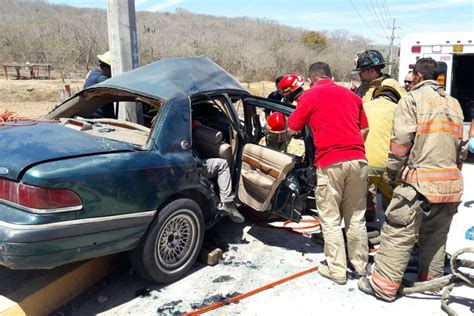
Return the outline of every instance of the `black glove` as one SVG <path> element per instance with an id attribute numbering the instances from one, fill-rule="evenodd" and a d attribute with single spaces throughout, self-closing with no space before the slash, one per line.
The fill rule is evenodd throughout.
<path id="1" fill-rule="evenodd" d="M 395 182 L 397 175 L 397 173 L 399 172 L 388 169 L 385 169 L 385 170 L 382 177 L 385 184 L 393 188 L 394 188 L 398 185 Z"/>

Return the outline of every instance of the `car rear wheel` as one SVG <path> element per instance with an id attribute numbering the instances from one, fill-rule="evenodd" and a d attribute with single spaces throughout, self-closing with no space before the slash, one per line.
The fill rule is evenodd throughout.
<path id="1" fill-rule="evenodd" d="M 198 255 L 202 245 L 204 234 L 204 221 L 202 212 L 198 204 L 192 200 L 183 198 L 171 202 L 160 210 L 138 247 L 131 252 L 131 261 L 132 265 L 138 274 L 144 278 L 155 282 L 164 283 L 172 282 L 183 276 L 191 267 Z"/>

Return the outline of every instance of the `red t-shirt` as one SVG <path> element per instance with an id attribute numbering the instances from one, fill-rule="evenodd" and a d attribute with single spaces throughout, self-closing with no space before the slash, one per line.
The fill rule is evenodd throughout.
<path id="1" fill-rule="evenodd" d="M 306 124 L 311 128 L 316 149 L 315 166 L 324 168 L 332 164 L 344 161 L 358 159 L 362 159 L 366 160 L 364 142 L 360 130 L 368 127 L 368 121 L 363 108 L 361 99 L 351 91 L 343 87 L 336 84 L 331 79 L 319 79 L 312 88 L 304 92 L 298 100 L 298 104 L 295 110 L 288 119 L 288 127 L 293 130 L 300 131 Z"/>

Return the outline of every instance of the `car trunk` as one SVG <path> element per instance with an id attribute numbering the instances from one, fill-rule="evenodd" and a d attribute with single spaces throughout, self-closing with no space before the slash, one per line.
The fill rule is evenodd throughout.
<path id="1" fill-rule="evenodd" d="M 0 126 L 0 176 L 14 180 L 20 179 L 23 172 L 29 167 L 45 161 L 50 161 L 72 157 L 104 153 L 135 150 L 133 145 L 93 136 L 87 134 L 64 126 L 58 123 L 38 122 L 37 124 L 20 126 L 29 122 L 20 122 L 18 123 L 12 123 L 18 126 Z"/>

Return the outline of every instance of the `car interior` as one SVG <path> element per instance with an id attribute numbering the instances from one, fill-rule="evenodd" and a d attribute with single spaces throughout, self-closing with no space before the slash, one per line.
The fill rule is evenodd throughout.
<path id="1" fill-rule="evenodd" d="M 85 92 L 77 97 L 68 100 L 46 115 L 45 118 L 54 119 L 59 119 L 62 124 L 68 127 L 96 136 L 129 143 L 133 144 L 139 147 L 144 147 L 147 143 L 153 122 L 160 110 L 162 102 L 123 91 L 119 91 L 110 89 L 93 89 Z M 105 105 L 112 103 L 121 105 L 124 102 L 135 102 L 143 107 L 142 118 L 143 124 L 139 124 L 113 118 L 94 118 L 93 112 Z"/>
<path id="2" fill-rule="evenodd" d="M 303 149 L 293 154 L 287 152 L 286 146 L 281 152 L 266 144 L 264 134 L 257 137 L 247 139 L 247 143 L 243 147 L 242 162 L 238 192 L 239 200 L 248 205 L 257 211 L 267 211 L 271 209 L 271 200 L 281 183 L 293 169 L 298 161 L 304 156 L 304 143 L 300 145 Z M 221 158 L 226 159 L 233 172 L 236 157 L 238 141 L 237 132 L 233 128 L 223 101 L 218 99 L 200 101 L 192 103 L 192 120 L 199 123 L 193 130 L 193 148 L 200 158 Z M 257 115 L 252 120 L 254 125 L 265 123 L 264 111 L 260 108 Z M 241 105 L 235 105 L 242 124 L 246 123 Z M 251 126 L 254 131 L 259 127 Z"/>

